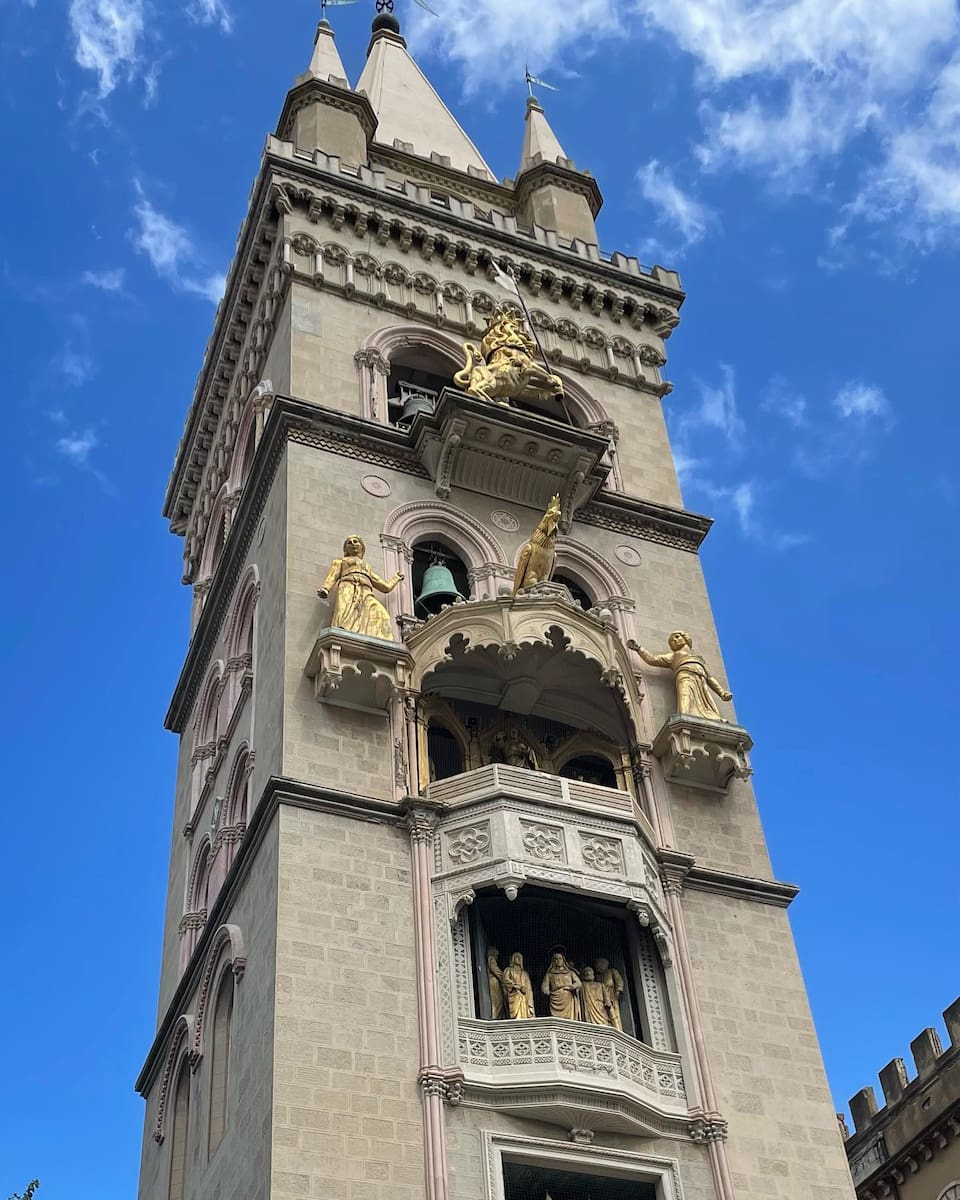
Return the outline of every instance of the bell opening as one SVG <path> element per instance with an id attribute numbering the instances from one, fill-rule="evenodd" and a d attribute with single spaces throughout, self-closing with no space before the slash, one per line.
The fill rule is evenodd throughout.
<path id="1" fill-rule="evenodd" d="M 470 594 L 469 580 L 466 566 L 458 556 L 441 542 L 433 541 L 415 545 L 413 552 L 412 579 L 416 614 L 422 618 L 436 614 L 442 607 L 459 599 L 467 599 Z"/>

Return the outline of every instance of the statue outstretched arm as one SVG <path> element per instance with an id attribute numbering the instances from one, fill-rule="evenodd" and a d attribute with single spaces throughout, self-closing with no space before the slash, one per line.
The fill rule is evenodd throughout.
<path id="1" fill-rule="evenodd" d="M 706 678 L 707 685 L 723 700 L 728 701 L 732 700 L 732 693 L 725 688 L 713 677 L 707 673 Z"/>
<path id="2" fill-rule="evenodd" d="M 373 587 L 382 592 L 387 593 L 391 592 L 404 577 L 403 572 L 397 572 L 389 581 L 385 581 L 370 569 L 369 576 Z"/>
<path id="3" fill-rule="evenodd" d="M 326 600 L 329 596 L 331 590 L 338 581 L 342 564 L 342 558 L 335 559 L 322 585 L 318 590 L 318 596 L 322 599 Z"/>
<path id="4" fill-rule="evenodd" d="M 656 666 L 669 669 L 672 665 L 672 655 L 667 653 L 656 654 L 649 651 L 631 639 L 628 642 L 628 647 L 638 653 L 645 662 L 652 666 Z"/>

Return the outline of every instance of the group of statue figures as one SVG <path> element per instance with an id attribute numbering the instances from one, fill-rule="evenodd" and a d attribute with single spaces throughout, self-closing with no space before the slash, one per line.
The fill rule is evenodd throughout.
<path id="1" fill-rule="evenodd" d="M 523 316 L 508 302 L 497 307 L 479 347 L 466 343 L 467 365 L 453 379 L 464 390 L 490 402 L 507 403 L 511 399 L 537 399 L 563 393 L 562 379 L 534 360 L 536 344 L 523 327 Z M 390 593 L 404 577 L 401 571 L 385 582 L 365 560 L 364 540 L 354 534 L 344 541 L 342 557 L 335 560 L 318 594 L 325 601 L 335 589 L 335 599 L 329 625 L 346 631 L 390 641 L 394 639 L 390 614 L 374 593 Z M 702 657 L 694 653 L 692 636 L 681 630 L 669 634 L 669 653 L 653 653 L 632 641 L 627 644 L 650 665 L 672 670 L 676 684 L 678 713 L 710 720 L 723 721 L 711 692 L 728 702 L 733 696 L 709 673 Z M 561 509 L 559 496 L 553 496 L 533 535 L 520 551 L 512 590 L 513 596 L 551 580 L 554 568 Z M 534 766 L 530 761 L 516 764 Z"/>
<path id="2" fill-rule="evenodd" d="M 621 1003 L 625 988 L 623 976 L 604 957 L 598 957 L 592 967 L 574 968 L 562 950 L 558 949 L 552 953 L 549 965 L 541 983 L 541 993 L 548 998 L 550 1017 L 581 1021 L 623 1030 Z M 512 953 L 507 968 L 500 969 L 498 948 L 490 947 L 487 952 L 487 963 L 492 1019 L 530 1019 L 536 1017 L 533 985 L 520 951 Z"/>

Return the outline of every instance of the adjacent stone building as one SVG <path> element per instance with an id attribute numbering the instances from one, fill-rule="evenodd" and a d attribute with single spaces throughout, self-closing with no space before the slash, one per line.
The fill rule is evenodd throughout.
<path id="1" fill-rule="evenodd" d="M 193 632 L 166 722 L 180 738 L 157 1031 L 137 1082 L 146 1104 L 140 1200 L 568 1200 L 851 1200 L 853 1194 L 786 912 L 797 889 L 773 878 L 750 781 L 750 737 L 733 716 L 698 552 L 711 521 L 683 508 L 663 417 L 665 347 L 685 298 L 676 272 L 599 250 L 594 222 L 602 200 L 596 181 L 566 156 L 536 99 L 528 100 L 517 177 L 500 183 L 410 56 L 395 19 L 377 17 L 364 68 L 352 88 L 326 22 L 268 140 L 168 487 L 164 513 L 184 543 L 184 580 L 194 591 Z M 539 521 L 536 564 L 555 552 L 552 577 L 517 589 L 516 564 Z M 464 341 L 497 386 L 517 369 L 512 403 L 494 403 L 464 366 Z"/>
<path id="2" fill-rule="evenodd" d="M 843 1123 L 847 1154 L 858 1197 L 865 1200 L 960 1200 L 960 997 L 942 1013 L 950 1044 L 945 1052 L 936 1029 L 927 1027 L 910 1045 L 917 1075 L 909 1080 L 903 1059 L 895 1058 L 882 1069 L 879 1076 L 885 1103 L 879 1110 L 873 1086 L 862 1089 L 848 1102 L 856 1130 L 851 1136 Z"/>

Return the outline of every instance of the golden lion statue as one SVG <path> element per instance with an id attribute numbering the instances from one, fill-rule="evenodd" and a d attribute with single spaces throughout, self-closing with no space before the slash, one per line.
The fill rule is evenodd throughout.
<path id="1" fill-rule="evenodd" d="M 510 400 L 544 400 L 563 393 L 563 381 L 535 360 L 536 344 L 523 327 L 523 320 L 508 303 L 497 305 L 479 347 L 474 343 L 464 343 L 466 366 L 454 376 L 454 383 L 468 393 L 487 401 L 508 406 Z"/>

